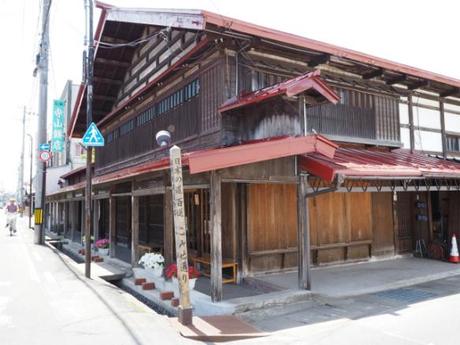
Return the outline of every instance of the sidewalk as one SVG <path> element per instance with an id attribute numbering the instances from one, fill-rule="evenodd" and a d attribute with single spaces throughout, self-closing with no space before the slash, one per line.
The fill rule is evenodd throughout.
<path id="1" fill-rule="evenodd" d="M 16 345 L 69 344 L 87 344 L 108 343 L 112 345 L 145 344 L 156 344 L 160 338 L 162 344 L 175 344 L 196 343 L 183 339 L 171 326 L 167 318 L 157 314 L 130 295 L 99 279 L 89 280 L 79 274 L 71 260 L 59 255 L 48 247 L 33 245 L 33 231 L 27 228 L 27 218 L 18 219 L 18 234 L 12 238 L 0 227 L 0 269 L 0 344 Z M 0 218 L 0 225 L 6 223 L 3 214 Z"/>

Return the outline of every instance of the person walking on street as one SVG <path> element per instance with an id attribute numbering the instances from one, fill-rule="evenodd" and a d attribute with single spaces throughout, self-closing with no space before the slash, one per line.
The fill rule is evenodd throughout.
<path id="1" fill-rule="evenodd" d="M 10 199 L 10 203 L 6 206 L 5 211 L 7 215 L 7 222 L 6 226 L 9 227 L 10 235 L 11 237 L 13 233 L 16 233 L 16 219 L 18 211 L 18 206 L 15 202 L 15 199 L 11 198 L 13 199 Z"/>

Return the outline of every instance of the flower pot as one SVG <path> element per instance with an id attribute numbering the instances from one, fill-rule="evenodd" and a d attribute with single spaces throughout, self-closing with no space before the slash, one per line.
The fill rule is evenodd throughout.
<path id="1" fill-rule="evenodd" d="M 195 287 L 196 282 L 197 278 L 189 278 L 189 290 L 193 290 Z M 172 282 L 174 287 L 177 292 L 179 291 L 179 283 L 177 278 L 176 277 L 172 277 Z"/>
<path id="2" fill-rule="evenodd" d="M 100 255 L 107 256 L 109 255 L 109 248 L 98 248 L 97 250 Z"/>

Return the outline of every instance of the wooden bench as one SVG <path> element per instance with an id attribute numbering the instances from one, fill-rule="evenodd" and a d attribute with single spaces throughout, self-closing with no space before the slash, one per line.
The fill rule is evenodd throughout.
<path id="1" fill-rule="evenodd" d="M 229 278 L 222 279 L 223 284 L 230 283 L 236 283 L 237 281 L 237 264 L 234 260 L 228 259 L 222 259 L 222 269 L 229 268 L 233 269 L 232 270 L 232 276 L 233 277 Z M 210 257 L 192 257 L 191 259 L 196 269 L 197 264 L 204 265 L 209 267 L 209 269 L 201 273 L 206 277 L 210 277 L 210 270 L 211 266 Z"/>
<path id="2" fill-rule="evenodd" d="M 154 252 L 157 253 L 162 253 L 162 246 L 154 245 L 144 245 L 138 244 L 139 257 L 141 257 L 143 254 L 148 253 Z"/>

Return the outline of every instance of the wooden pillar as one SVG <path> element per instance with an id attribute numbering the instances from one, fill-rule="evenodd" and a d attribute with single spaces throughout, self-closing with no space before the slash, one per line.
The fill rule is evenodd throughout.
<path id="1" fill-rule="evenodd" d="M 115 243 L 116 243 L 115 239 L 116 233 L 115 235 L 116 227 L 116 202 L 115 198 L 111 194 L 109 197 L 109 231 L 110 253 L 110 257 L 114 257 L 115 255 Z"/>
<path id="2" fill-rule="evenodd" d="M 307 192 L 307 176 L 304 174 L 299 174 L 298 178 L 297 193 L 297 213 L 298 223 L 297 227 L 298 233 L 298 281 L 299 289 L 311 290 L 310 258 L 310 239 L 309 232 L 308 209 L 308 200 L 306 196 Z"/>
<path id="3" fill-rule="evenodd" d="M 171 188 L 166 188 L 163 200 L 164 218 L 164 234 L 163 232 L 164 240 L 164 244 L 163 253 L 165 260 L 165 264 L 168 265 L 174 262 L 174 231 L 173 220 L 172 197 L 172 192 Z"/>
<path id="4" fill-rule="evenodd" d="M 96 199 L 94 199 L 93 202 L 93 222 L 94 236 L 94 240 L 96 241 L 100 239 L 99 236 L 99 224 L 100 210 L 99 206 L 100 204 L 100 200 Z"/>
<path id="5" fill-rule="evenodd" d="M 398 207 L 398 193 L 394 191 L 393 193 L 392 191 L 392 197 L 393 217 L 393 221 L 394 241 L 395 255 L 399 254 L 400 252 L 399 230 Z"/>
<path id="6" fill-rule="evenodd" d="M 215 171 L 210 172 L 210 198 L 211 206 L 210 204 L 211 212 L 211 246 L 210 250 L 211 254 L 211 298 L 213 302 L 222 301 L 222 244 L 221 238 L 222 234 L 221 221 L 221 175 Z"/>
<path id="7" fill-rule="evenodd" d="M 412 154 L 416 146 L 415 145 L 414 127 L 413 110 L 413 106 L 412 95 L 409 95 L 408 98 L 408 113 L 409 121 L 410 141 L 410 148 Z"/>
<path id="8" fill-rule="evenodd" d="M 61 230 L 60 232 L 61 226 L 61 211 L 62 205 L 59 201 L 57 202 L 56 203 L 56 232 L 59 236 L 61 232 Z"/>
<path id="9" fill-rule="evenodd" d="M 444 100 L 442 99 L 441 98 L 439 102 L 440 108 L 440 116 L 441 132 L 442 144 L 443 158 L 445 159 L 447 156 L 447 141 L 445 125 L 445 119 L 444 104 Z"/>
<path id="10" fill-rule="evenodd" d="M 81 224 L 80 228 L 81 236 L 81 241 L 83 245 L 83 239 L 85 236 L 86 219 L 85 214 L 85 209 L 86 201 L 84 198 L 81 202 L 81 211 L 82 209 L 81 215 L 81 219 L 80 224 Z M 91 237 L 91 232 L 90 235 Z"/>
<path id="11" fill-rule="evenodd" d="M 241 244 L 239 249 L 241 254 L 241 260 L 239 264 L 239 275 L 242 279 L 248 275 L 249 267 L 249 260 L 247 240 L 247 184 L 240 184 L 239 193 L 240 202 L 239 215 L 239 219 L 240 235 L 241 237 L 239 242 Z"/>
<path id="12" fill-rule="evenodd" d="M 70 235 L 70 240 L 73 241 L 74 241 L 75 223 L 75 201 L 69 201 L 69 217 Z"/>
<path id="13" fill-rule="evenodd" d="M 63 233 L 64 237 L 67 233 L 68 229 L 68 203 L 67 201 L 63 201 L 62 205 L 63 209 Z"/>
<path id="14" fill-rule="evenodd" d="M 131 226 L 132 234 L 131 239 L 132 237 L 131 246 L 131 264 L 134 268 L 137 264 L 139 257 L 139 250 L 138 246 L 139 242 L 139 197 L 132 195 L 131 198 Z"/>

